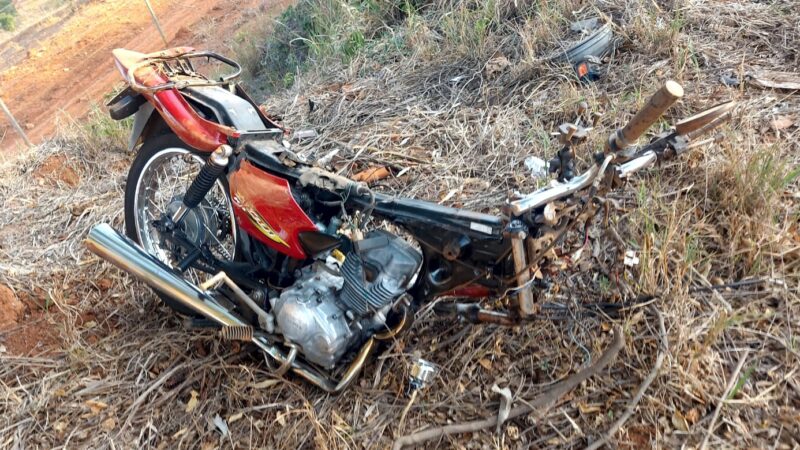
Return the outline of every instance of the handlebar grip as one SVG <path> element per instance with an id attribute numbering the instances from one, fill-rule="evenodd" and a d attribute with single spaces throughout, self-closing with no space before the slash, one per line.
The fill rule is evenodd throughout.
<path id="1" fill-rule="evenodd" d="M 662 114 L 680 98 L 683 96 L 684 91 L 680 84 L 672 80 L 668 80 L 648 101 L 645 105 L 628 123 L 625 127 L 616 131 L 609 137 L 608 144 L 608 149 L 612 151 L 621 151 L 631 145 L 651 126 L 660 118 Z"/>

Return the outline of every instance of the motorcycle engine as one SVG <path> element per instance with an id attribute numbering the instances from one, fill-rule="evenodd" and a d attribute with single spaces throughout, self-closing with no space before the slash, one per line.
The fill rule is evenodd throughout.
<path id="1" fill-rule="evenodd" d="M 306 267 L 296 282 L 271 301 L 278 329 L 287 341 L 297 346 L 307 360 L 329 369 L 354 345 L 381 329 L 385 325 L 386 315 L 396 299 L 409 288 L 420 267 L 422 259 L 421 253 L 400 237 L 378 229 L 367 234 L 365 238 L 354 244 L 355 250 L 348 253 L 340 269 L 317 264 Z"/>

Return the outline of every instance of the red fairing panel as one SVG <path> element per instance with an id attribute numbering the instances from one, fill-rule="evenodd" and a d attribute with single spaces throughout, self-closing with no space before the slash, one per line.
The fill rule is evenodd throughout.
<path id="1" fill-rule="evenodd" d="M 201 118 L 175 88 L 155 93 L 152 99 L 148 98 L 174 132 L 186 143 L 196 149 L 209 152 L 213 151 L 221 145 L 228 143 L 228 136 L 239 136 L 236 132 L 226 130 L 220 125 Z"/>
<path id="2" fill-rule="evenodd" d="M 168 125 L 185 143 L 198 150 L 209 152 L 228 142 L 228 136 L 238 137 L 239 133 L 234 129 L 203 119 L 188 103 L 177 89 L 168 89 L 153 93 L 149 92 L 141 92 L 158 111 Z M 145 54 L 123 49 L 117 49 L 113 51 L 113 55 L 120 71 L 127 80 L 130 76 L 134 76 L 137 82 L 148 87 L 158 86 L 168 82 L 166 76 L 158 71 L 152 66 L 141 67 L 135 74 L 130 74 L 129 69 L 146 58 L 176 56 L 190 52 L 194 49 L 187 47 L 179 47 L 160 52 L 149 54 Z"/>
<path id="3" fill-rule="evenodd" d="M 247 233 L 272 248 L 293 258 L 305 259 L 306 255 L 300 243 L 298 234 L 305 231 L 317 231 L 316 226 L 296 202 L 291 193 L 288 181 L 261 170 L 244 160 L 238 170 L 230 176 L 230 187 L 234 213 L 239 224 Z"/>

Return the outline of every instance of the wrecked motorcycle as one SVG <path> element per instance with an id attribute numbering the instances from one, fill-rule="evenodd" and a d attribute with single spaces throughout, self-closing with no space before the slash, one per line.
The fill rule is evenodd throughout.
<path id="1" fill-rule="evenodd" d="M 126 237 L 106 224 L 95 225 L 85 241 L 91 251 L 149 285 L 172 308 L 187 315 L 192 325 L 218 328 L 221 338 L 251 342 L 264 353 L 275 374 L 295 373 L 328 392 L 341 392 L 357 377 L 369 356 L 385 342 L 409 329 L 417 311 L 435 302 L 437 312 L 457 316 L 466 322 L 513 326 L 526 323 L 543 313 L 535 294 L 541 281 L 534 275 L 567 231 L 591 218 L 600 207 L 598 196 L 619 185 L 633 173 L 705 143 L 694 138 L 724 122 L 732 112 L 733 102 L 721 104 L 680 122 L 645 145 L 635 146 L 635 142 L 684 93 L 680 85 L 669 80 L 624 127 L 614 131 L 584 174 L 575 174 L 574 145 L 584 140 L 596 123 L 583 110 L 575 121 L 559 128 L 561 149 L 549 166 L 559 175 L 548 186 L 501 204 L 502 215 L 484 214 L 376 192 L 364 184 L 308 163 L 291 151 L 282 128 L 263 113 L 235 80 L 241 70 L 236 62 L 214 53 L 177 48 L 151 54 L 114 50 L 116 64 L 129 86 L 108 104 L 115 120 L 135 115 L 130 147 L 138 149 L 127 178 L 124 206 Z M 233 72 L 214 80 L 197 73 L 192 62 L 201 58 L 231 67 Z M 504 310 L 488 309 L 485 298 L 503 299 Z M 442 296 L 460 300 L 434 302 Z"/>

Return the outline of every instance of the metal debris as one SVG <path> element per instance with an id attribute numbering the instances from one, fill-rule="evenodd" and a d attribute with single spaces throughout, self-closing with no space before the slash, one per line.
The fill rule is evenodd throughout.
<path id="1" fill-rule="evenodd" d="M 629 267 L 633 267 L 639 264 L 640 260 L 636 254 L 636 252 L 632 250 L 628 250 L 625 254 L 623 262 L 624 264 L 625 265 Z"/>

